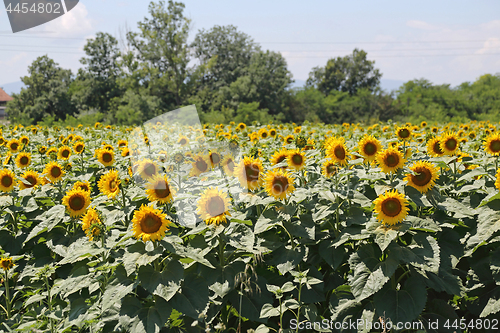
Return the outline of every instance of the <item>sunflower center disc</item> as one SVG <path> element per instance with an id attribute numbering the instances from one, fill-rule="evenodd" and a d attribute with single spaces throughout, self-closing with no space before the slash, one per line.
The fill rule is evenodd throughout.
<path id="1" fill-rule="evenodd" d="M 161 222 L 159 218 L 155 215 L 151 214 L 147 214 L 144 218 L 141 224 L 142 230 L 147 233 L 152 233 L 157 232 L 160 228 L 162 223 Z"/>
<path id="2" fill-rule="evenodd" d="M 210 155 L 211 162 L 214 164 L 219 164 L 221 160 L 219 155 L 214 153 Z"/>
<path id="3" fill-rule="evenodd" d="M 64 158 L 67 158 L 69 155 L 69 151 L 68 150 L 64 150 L 61 154 Z"/>
<path id="4" fill-rule="evenodd" d="M 112 157 L 110 153 L 104 153 L 102 157 L 104 162 L 108 163 L 112 161 Z"/>
<path id="5" fill-rule="evenodd" d="M 32 185 L 30 186 L 26 186 L 29 187 L 34 187 L 32 186 L 36 185 L 37 181 L 35 177 L 31 176 L 29 176 L 24 179 Z"/>
<path id="6" fill-rule="evenodd" d="M 258 181 L 259 177 L 259 172 L 260 172 L 257 166 L 251 164 L 247 166 L 246 165 L 245 169 L 247 181 L 248 182 Z"/>
<path id="7" fill-rule="evenodd" d="M 262 138 L 267 138 L 267 133 L 265 132 L 264 131 L 261 135 Z"/>
<path id="8" fill-rule="evenodd" d="M 229 160 L 226 164 L 227 168 L 231 171 L 229 172 L 234 172 L 234 168 L 235 166 L 233 161 L 231 160 Z"/>
<path id="9" fill-rule="evenodd" d="M 413 175 L 412 178 L 413 183 L 414 183 L 419 186 L 423 186 L 427 185 L 430 181 L 432 177 L 430 171 L 424 168 L 420 168 L 415 170 L 415 172 L 419 174 L 415 175 Z"/>
<path id="10" fill-rule="evenodd" d="M 196 165 L 197 169 L 203 172 L 204 171 L 207 169 L 207 163 L 205 161 L 201 160 L 200 160 L 196 162 Z"/>
<path id="11" fill-rule="evenodd" d="M 225 208 L 223 199 L 219 197 L 214 197 L 209 199 L 206 206 L 207 208 L 207 213 L 212 217 L 218 216 L 224 213 L 225 212 Z"/>
<path id="12" fill-rule="evenodd" d="M 383 211 L 385 215 L 392 217 L 397 216 L 401 211 L 401 206 L 400 202 L 396 199 L 392 198 L 388 199 L 386 199 L 382 204 L 382 211 Z"/>
<path id="13" fill-rule="evenodd" d="M 443 152 L 440 147 L 439 142 L 439 141 L 435 143 L 433 147 L 433 151 L 437 154 L 443 154 Z"/>
<path id="14" fill-rule="evenodd" d="M 343 147 L 341 146 L 336 146 L 334 150 L 334 155 L 340 160 L 344 160 L 345 158 L 345 151 Z"/>
<path id="15" fill-rule="evenodd" d="M 69 203 L 70 207 L 74 210 L 81 210 L 84 206 L 84 204 L 85 200 L 79 196 L 75 196 L 75 197 L 70 198 Z"/>
<path id="16" fill-rule="evenodd" d="M 389 155 L 388 157 L 387 155 L 386 162 L 387 166 L 392 167 L 393 167 L 397 166 L 399 162 L 399 158 L 395 155 Z"/>
<path id="17" fill-rule="evenodd" d="M 169 196 L 170 192 L 169 186 L 167 184 L 163 183 L 164 184 L 158 184 L 159 187 L 155 188 L 155 192 L 157 197 L 160 198 L 165 198 Z"/>
<path id="18" fill-rule="evenodd" d="M 11 146 L 12 150 L 17 150 L 18 146 L 18 144 L 17 143 L 13 143 Z"/>
<path id="19" fill-rule="evenodd" d="M 399 133 L 401 138 L 408 138 L 410 134 L 409 130 L 407 129 L 401 129 Z"/>
<path id="20" fill-rule="evenodd" d="M 180 145 L 185 145 L 187 143 L 185 139 L 181 139 L 179 142 Z"/>
<path id="21" fill-rule="evenodd" d="M 273 181 L 272 188 L 273 186 L 273 191 L 280 194 L 286 192 L 289 186 L 287 178 L 282 176 L 276 176 Z"/>
<path id="22" fill-rule="evenodd" d="M 23 157 L 22 156 L 20 160 L 21 164 L 22 165 L 26 165 L 30 162 L 29 161 L 28 157 L 24 156 Z"/>
<path id="23" fill-rule="evenodd" d="M 327 172 L 328 174 L 332 174 L 336 172 L 336 167 L 333 165 L 328 165 L 327 168 Z"/>
<path id="24" fill-rule="evenodd" d="M 294 165 L 301 165 L 303 163 L 303 159 L 301 155 L 295 154 L 297 155 L 292 156 L 292 161 Z"/>
<path id="25" fill-rule="evenodd" d="M 52 177 L 56 178 L 60 176 L 61 174 L 61 169 L 57 167 L 53 167 L 50 172 Z"/>
<path id="26" fill-rule="evenodd" d="M 496 140 L 492 141 L 490 145 L 490 149 L 495 153 L 500 152 L 500 142 L 499 140 Z"/>
<path id="27" fill-rule="evenodd" d="M 455 150 L 457 145 L 457 141 L 455 139 L 451 138 L 451 139 L 446 140 L 445 145 L 449 150 Z"/>
<path id="28" fill-rule="evenodd" d="M 112 192 L 116 190 L 117 186 L 117 184 L 116 180 L 113 180 L 109 183 L 110 191 L 112 191 Z"/>
<path id="29" fill-rule="evenodd" d="M 1 184 L 5 187 L 10 187 L 12 185 L 13 181 L 13 179 L 9 176 L 3 176 L 1 180 Z"/>
<path id="30" fill-rule="evenodd" d="M 144 168 L 144 172 L 147 177 L 150 177 L 155 174 L 156 168 L 151 164 L 146 164 L 148 165 Z"/>
<path id="31" fill-rule="evenodd" d="M 364 150 L 365 154 L 370 155 L 370 156 L 375 154 L 377 149 L 376 148 L 375 144 L 374 144 L 370 142 L 364 146 Z"/>

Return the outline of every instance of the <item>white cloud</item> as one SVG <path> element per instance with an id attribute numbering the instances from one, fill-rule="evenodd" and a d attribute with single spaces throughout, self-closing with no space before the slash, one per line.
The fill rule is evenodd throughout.
<path id="1" fill-rule="evenodd" d="M 74 8 L 62 16 L 54 20 L 47 23 L 44 27 L 46 31 L 51 33 L 51 37 L 70 37 L 86 35 L 92 31 L 92 20 L 88 16 L 88 12 L 85 6 L 81 1 Z"/>

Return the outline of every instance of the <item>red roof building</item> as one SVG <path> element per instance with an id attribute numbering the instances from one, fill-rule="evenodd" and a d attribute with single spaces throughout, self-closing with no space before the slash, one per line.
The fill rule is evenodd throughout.
<path id="1" fill-rule="evenodd" d="M 4 118 L 6 115 L 5 110 L 7 102 L 13 100 L 13 98 L 6 93 L 1 87 L 0 89 L 0 118 Z"/>

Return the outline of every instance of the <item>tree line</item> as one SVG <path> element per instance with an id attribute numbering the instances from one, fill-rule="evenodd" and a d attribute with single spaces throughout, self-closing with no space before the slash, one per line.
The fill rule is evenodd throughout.
<path id="1" fill-rule="evenodd" d="M 372 123 L 391 119 L 397 121 L 435 121 L 500 120 L 500 75 L 485 74 L 472 83 L 467 82 L 453 88 L 448 85 L 434 85 L 424 78 L 406 82 L 395 92 L 384 92 L 380 86 L 381 74 L 364 50 L 354 49 L 351 55 L 329 59 L 325 66 L 313 68 L 304 87 L 292 88 L 293 78 L 281 53 L 262 49 L 250 36 L 231 25 L 199 30 L 192 43 L 188 43 L 190 20 L 184 14 L 184 3 L 170 1 L 150 2 L 149 15 L 137 24 L 137 30 L 126 32 L 122 48 L 115 36 L 101 31 L 84 46 L 85 55 L 80 61 L 82 66 L 75 75 L 70 70 L 62 68 L 46 55 L 37 58 L 28 68 L 28 75 L 20 78 L 26 87 L 9 102 L 6 110 L 10 121 L 25 124 L 64 122 L 69 124 L 101 122 L 128 125 L 139 124 L 165 112 L 193 104 L 197 106 L 202 122 L 220 123 L 237 122 L 315 122 L 334 123 L 355 122 Z"/>

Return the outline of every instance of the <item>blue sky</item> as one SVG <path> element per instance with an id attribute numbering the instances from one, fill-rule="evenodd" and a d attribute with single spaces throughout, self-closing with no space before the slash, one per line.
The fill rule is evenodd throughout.
<path id="1" fill-rule="evenodd" d="M 236 25 L 239 30 L 248 34 L 265 49 L 281 52 L 286 59 L 295 80 L 305 80 L 312 67 L 324 65 L 329 58 L 347 55 L 356 47 L 364 49 L 383 74 L 384 79 L 405 81 L 423 77 L 437 84 L 449 83 L 454 86 L 466 81 L 473 81 L 484 73 L 500 73 L 500 1 L 420 1 L 416 2 L 384 0 L 330 1 L 256 0 L 252 1 L 206 0 L 185 0 L 185 13 L 192 21 L 190 39 L 201 29 L 208 29 L 216 25 Z M 16 34 L 12 33 L 5 9 L 0 10 L 0 84 L 19 81 L 21 76 L 27 75 L 27 67 L 36 57 L 47 54 L 62 66 L 76 72 L 80 65 L 79 60 L 84 54 L 82 50 L 86 38 L 93 37 L 98 30 L 116 35 L 127 26 L 132 30 L 136 30 L 137 22 L 148 16 L 148 1 L 89 0 L 81 2 L 69 13 L 44 25 Z"/>

